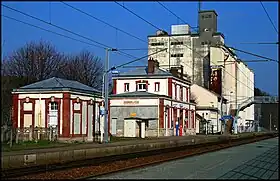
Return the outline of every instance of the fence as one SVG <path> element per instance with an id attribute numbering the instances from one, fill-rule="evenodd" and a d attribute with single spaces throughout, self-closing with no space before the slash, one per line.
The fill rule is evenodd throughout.
<path id="1" fill-rule="evenodd" d="M 33 141 L 38 142 L 36 141 L 43 140 L 56 141 L 58 137 L 57 132 L 57 127 L 41 128 L 36 127 L 33 129 L 31 125 L 30 127 L 18 128 L 14 129 L 14 128 L 6 126 L 2 126 L 1 135 L 1 139 L 2 143 L 5 142 L 15 141 L 17 143 L 20 141 Z"/>

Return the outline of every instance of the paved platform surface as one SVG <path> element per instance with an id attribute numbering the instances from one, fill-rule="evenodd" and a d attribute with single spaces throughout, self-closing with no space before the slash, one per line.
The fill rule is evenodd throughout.
<path id="1" fill-rule="evenodd" d="M 279 137 L 270 139 L 226 149 L 215 152 L 205 154 L 174 161 L 166 162 L 159 165 L 147 167 L 130 171 L 122 172 L 93 179 L 158 179 L 170 179 L 174 178 L 181 179 L 208 179 L 206 178 L 215 179 L 278 179 L 278 164 L 279 160 L 278 141 Z"/>
<path id="2" fill-rule="evenodd" d="M 32 149 L 22 150 L 16 151 L 2 152 L 2 156 L 6 156 L 17 155 L 35 153 L 50 152 L 54 152 L 66 150 L 72 150 L 87 149 L 94 148 L 111 147 L 129 145 L 139 144 L 152 143 L 169 141 L 173 140 L 177 140 L 190 139 L 196 138 L 215 137 L 222 137 L 225 135 L 189 135 L 187 136 L 178 136 L 158 137 L 147 139 L 139 139 L 123 141 L 113 142 L 100 144 L 96 142 L 82 144 L 76 145 L 72 145 L 60 147 L 50 148 L 44 148 Z"/>

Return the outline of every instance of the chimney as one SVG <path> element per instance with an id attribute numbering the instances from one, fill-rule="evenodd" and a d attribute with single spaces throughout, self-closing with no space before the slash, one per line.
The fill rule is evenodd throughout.
<path id="1" fill-rule="evenodd" d="M 155 68 L 159 68 L 159 64 L 158 60 L 155 60 L 155 65 L 154 63 L 155 67 Z"/>
<path id="2" fill-rule="evenodd" d="M 178 68 L 176 67 L 171 67 L 170 72 L 174 77 L 178 77 Z"/>
<path id="3" fill-rule="evenodd" d="M 183 65 L 181 65 L 180 70 L 181 68 L 181 72 L 180 75 L 181 79 L 185 79 L 183 78 L 184 74 L 183 69 Z"/>
<path id="4" fill-rule="evenodd" d="M 155 69 L 155 60 L 154 62 L 153 58 L 150 57 L 148 60 L 148 74 L 153 74 Z"/>

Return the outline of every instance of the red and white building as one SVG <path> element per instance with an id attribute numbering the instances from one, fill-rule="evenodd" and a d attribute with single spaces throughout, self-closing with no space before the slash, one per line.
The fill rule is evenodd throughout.
<path id="1" fill-rule="evenodd" d="M 12 118 L 14 127 L 23 129 L 25 128 L 34 127 L 40 128 L 57 127 L 57 133 L 58 139 L 78 139 L 82 138 L 88 141 L 93 141 L 94 133 L 97 128 L 99 117 L 99 109 L 102 99 L 99 91 L 78 82 L 53 77 L 49 79 L 38 82 L 13 90 L 13 114 Z"/>
<path id="2" fill-rule="evenodd" d="M 195 104 L 190 103 L 190 81 L 184 78 L 183 74 L 178 72 L 178 69 L 174 68 L 169 72 L 166 71 L 159 68 L 158 62 L 150 59 L 148 62 L 148 67 L 140 67 L 133 70 L 113 77 L 113 95 L 110 96 L 109 123 L 110 133 L 115 136 L 134 137 L 138 137 L 142 128 L 142 125 L 145 125 L 145 136 L 167 136 L 176 135 L 176 120 L 182 129 L 179 134 L 195 134 Z"/>

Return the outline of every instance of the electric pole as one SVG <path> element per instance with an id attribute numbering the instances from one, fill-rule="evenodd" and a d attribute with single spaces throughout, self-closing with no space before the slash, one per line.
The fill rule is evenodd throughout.
<path id="1" fill-rule="evenodd" d="M 270 133 L 271 131 L 271 112 L 270 115 L 269 122 L 270 120 L 269 124 L 270 128 Z"/>

